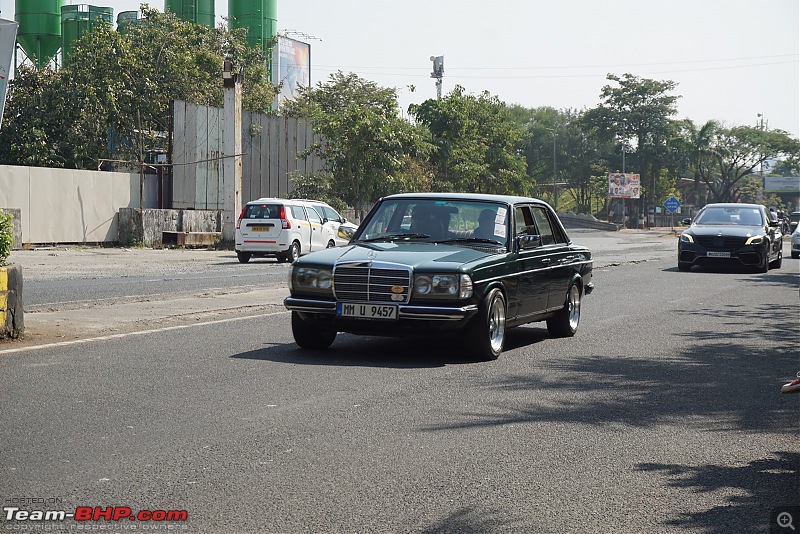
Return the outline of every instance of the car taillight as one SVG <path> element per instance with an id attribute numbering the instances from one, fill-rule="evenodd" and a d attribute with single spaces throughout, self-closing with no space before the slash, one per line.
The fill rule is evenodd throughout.
<path id="1" fill-rule="evenodd" d="M 287 219 L 286 214 L 286 207 L 281 205 L 280 209 L 280 213 L 279 213 L 283 229 L 289 229 L 291 228 L 291 224 L 289 220 Z"/>
<path id="2" fill-rule="evenodd" d="M 244 207 L 241 212 L 237 220 L 236 227 L 236 229 L 240 229 L 241 222 L 244 216 L 246 209 L 246 207 Z"/>

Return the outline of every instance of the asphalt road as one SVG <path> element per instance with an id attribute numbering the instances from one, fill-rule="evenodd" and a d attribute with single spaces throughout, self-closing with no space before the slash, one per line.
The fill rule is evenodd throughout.
<path id="1" fill-rule="evenodd" d="M 468 363 L 446 338 L 427 343 L 339 335 L 330 351 L 300 351 L 292 341 L 288 313 L 275 306 L 248 318 L 232 316 L 195 325 L 14 352 L 0 352 L 3 381 L 0 452 L 0 495 L 6 503 L 29 499 L 22 508 L 52 510 L 87 506 L 188 511 L 189 522 L 168 525 L 191 532 L 769 532 L 770 511 L 776 506 L 799 505 L 798 396 L 781 396 L 778 389 L 800 368 L 798 261 L 785 258 L 783 268 L 762 275 L 732 270 L 679 272 L 669 248 L 656 241 L 630 245 L 627 237 L 585 235 L 583 240 L 604 247 L 595 271 L 596 292 L 584 299 L 579 333 L 572 339 L 551 339 L 542 324 L 511 330 L 505 352 L 493 363 Z M 4 520 L 3 529 L 22 525 Z"/>

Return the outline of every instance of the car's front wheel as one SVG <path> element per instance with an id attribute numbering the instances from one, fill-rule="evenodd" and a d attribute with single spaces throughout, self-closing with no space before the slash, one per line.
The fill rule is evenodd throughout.
<path id="1" fill-rule="evenodd" d="M 678 269 L 681 271 L 690 271 L 692 267 L 692 263 L 686 262 L 680 262 L 679 260 L 678 265 Z"/>
<path id="2" fill-rule="evenodd" d="M 777 259 L 773 261 L 770 265 L 770 268 L 776 269 L 780 269 L 782 265 L 782 250 L 780 250 Z"/>
<path id="3" fill-rule="evenodd" d="M 572 337 L 577 331 L 580 319 L 581 290 L 577 283 L 572 283 L 567 293 L 566 300 L 563 308 L 556 313 L 553 317 L 547 320 L 547 327 L 550 334 L 555 337 Z"/>
<path id="4" fill-rule="evenodd" d="M 319 326 L 303 319 L 298 312 L 293 311 L 291 317 L 292 332 L 296 343 L 300 348 L 315 349 L 325 349 L 329 347 L 335 339 L 337 334 L 336 330 Z"/>
<path id="5" fill-rule="evenodd" d="M 769 251 L 765 249 L 763 257 L 760 264 L 757 269 L 757 272 L 762 273 L 767 273 L 770 267 L 769 258 Z"/>
<path id="6" fill-rule="evenodd" d="M 467 353 L 479 360 L 493 360 L 498 358 L 503 349 L 506 329 L 506 308 L 505 299 L 502 292 L 495 288 L 486 296 L 481 304 L 477 316 L 473 318 L 467 327 L 464 339 L 464 346 Z"/>

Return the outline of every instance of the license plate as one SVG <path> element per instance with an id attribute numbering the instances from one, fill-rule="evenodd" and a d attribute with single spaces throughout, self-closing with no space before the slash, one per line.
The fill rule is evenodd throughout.
<path id="1" fill-rule="evenodd" d="M 337 305 L 337 316 L 353 318 L 384 319 L 393 320 L 398 318 L 398 305 L 384 305 L 353 303 L 343 303 L 339 302 Z"/>
<path id="2" fill-rule="evenodd" d="M 267 232 L 272 227 L 266 226 L 253 226 L 251 227 L 250 227 L 252 231 L 257 232 Z"/>
<path id="3" fill-rule="evenodd" d="M 726 258 L 730 258 L 731 256 L 730 252 L 724 252 L 708 251 L 707 253 L 707 257 Z"/>

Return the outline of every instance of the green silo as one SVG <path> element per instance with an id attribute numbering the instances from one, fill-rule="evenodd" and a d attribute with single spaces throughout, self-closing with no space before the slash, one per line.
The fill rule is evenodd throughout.
<path id="1" fill-rule="evenodd" d="M 139 11 L 122 11 L 117 16 L 117 31 L 124 34 L 128 26 L 132 24 L 139 24 Z"/>
<path id="2" fill-rule="evenodd" d="M 95 25 L 101 22 L 113 24 L 113 8 L 107 7 L 100 7 L 81 4 L 79 5 L 72 5 L 62 6 L 61 11 L 62 43 L 62 64 L 65 66 L 69 64 L 70 58 L 75 42 L 80 39 L 83 33 L 90 30 Z"/>
<path id="3" fill-rule="evenodd" d="M 214 0 L 165 0 L 165 10 L 174 14 L 180 19 L 202 25 L 213 29 L 215 26 L 215 7 Z"/>
<path id="4" fill-rule="evenodd" d="M 60 9 L 65 4 L 65 0 L 15 0 L 15 21 L 19 24 L 17 36 L 17 41 L 29 59 L 35 62 L 38 68 L 45 65 L 56 55 L 62 43 L 61 34 Z"/>
<path id="5" fill-rule="evenodd" d="M 255 47 L 265 48 L 269 40 L 277 34 L 277 0 L 228 0 L 229 25 L 231 29 L 244 28 L 248 29 L 247 38 L 248 44 Z"/>

